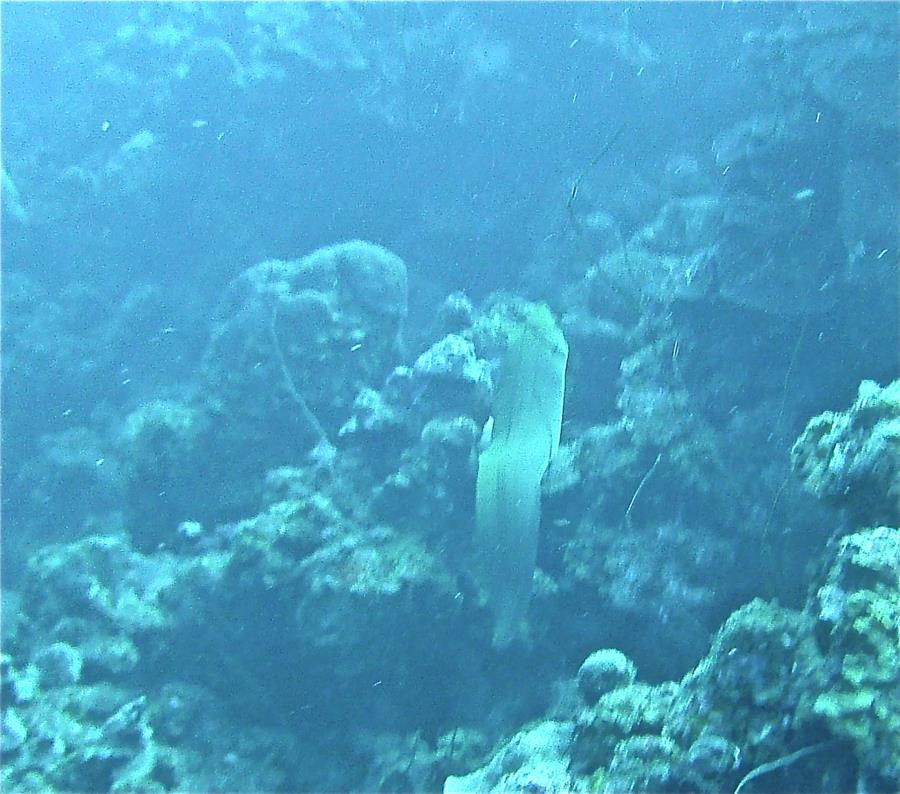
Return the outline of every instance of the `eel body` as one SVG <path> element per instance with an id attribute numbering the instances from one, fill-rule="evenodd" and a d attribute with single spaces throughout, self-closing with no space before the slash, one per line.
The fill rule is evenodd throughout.
<path id="1" fill-rule="evenodd" d="M 480 456 L 476 486 L 476 526 L 475 543 L 483 587 L 494 615 L 494 646 L 505 647 L 519 635 L 530 598 L 538 544 L 541 481 L 551 459 L 558 449 L 561 429 L 568 346 L 549 309 L 542 304 L 528 307 L 524 321 L 513 330 L 501 368 L 493 405 L 493 432 L 490 445 Z"/>

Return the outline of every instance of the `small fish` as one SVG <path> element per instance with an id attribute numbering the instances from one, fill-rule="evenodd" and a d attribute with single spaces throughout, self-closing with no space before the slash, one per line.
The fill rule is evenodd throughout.
<path id="1" fill-rule="evenodd" d="M 101 131 L 105 133 L 106 132 L 111 128 L 111 123 L 107 120 L 105 120 L 101 125 Z"/>
<path id="2" fill-rule="evenodd" d="M 815 195 L 815 191 L 811 188 L 805 188 L 796 192 L 793 196 L 793 200 L 797 202 L 801 202 L 806 201 L 810 199 Z"/>
<path id="3" fill-rule="evenodd" d="M 191 124 L 192 128 L 199 129 L 207 126 L 208 122 L 201 119 L 196 119 Z"/>

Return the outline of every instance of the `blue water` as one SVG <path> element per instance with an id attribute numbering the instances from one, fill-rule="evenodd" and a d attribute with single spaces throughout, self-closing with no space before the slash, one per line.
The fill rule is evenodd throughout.
<path id="1" fill-rule="evenodd" d="M 597 648 L 621 649 L 649 684 L 679 680 L 705 656 L 722 621 L 756 597 L 808 615 L 840 537 L 869 525 L 897 525 L 897 511 L 884 498 L 895 449 L 867 446 L 874 487 L 825 496 L 804 480 L 795 442 L 816 414 L 850 410 L 862 380 L 886 385 L 898 377 L 898 14 L 896 4 L 713 3 L 5 4 L 2 9 L 2 430 L 4 782 L 7 790 L 433 790 L 488 763 L 496 747 L 533 720 L 575 721 L 575 673 Z M 569 344 L 560 455 L 544 479 L 534 585 L 520 634 L 508 648 L 492 645 L 492 612 L 473 545 L 476 476 L 510 328 L 521 320 L 523 301 L 547 303 Z M 766 781 L 779 790 L 892 786 L 897 770 L 845 742 L 829 767 Z M 546 764 L 547 791 L 622 783 L 572 741 Z M 739 764 L 695 778 L 638 778 L 638 790 L 733 790 L 749 770 L 774 758 L 759 747 Z M 835 726 L 796 720 L 775 756 L 843 736 Z M 615 737 L 653 733 L 636 725 Z"/>

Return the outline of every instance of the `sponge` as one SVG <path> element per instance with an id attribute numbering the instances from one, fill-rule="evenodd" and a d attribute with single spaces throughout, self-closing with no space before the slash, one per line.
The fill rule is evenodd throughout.
<path id="1" fill-rule="evenodd" d="M 559 445 L 562 419 L 568 345 L 549 308 L 540 304 L 527 307 L 523 321 L 513 329 L 502 365 L 494 402 L 493 435 L 489 447 L 480 455 L 476 487 L 476 522 L 475 547 L 481 572 L 481 580 L 495 619 L 493 642 L 496 648 L 505 647 L 519 635 L 530 597 L 538 542 L 541 480 Z"/>

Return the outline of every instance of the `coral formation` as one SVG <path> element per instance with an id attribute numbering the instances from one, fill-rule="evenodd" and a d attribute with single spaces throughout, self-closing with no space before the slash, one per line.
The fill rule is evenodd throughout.
<path id="1" fill-rule="evenodd" d="M 523 732 L 497 751 L 486 767 L 464 778 L 449 778 L 444 791 L 503 791 L 518 786 L 517 769 L 528 768 L 525 781 L 539 781 L 543 791 L 582 790 L 607 791 L 685 790 L 707 792 L 727 790 L 794 790 L 813 781 L 816 790 L 845 790 L 854 786 L 879 791 L 894 790 L 900 780 L 896 738 L 898 730 L 898 604 L 900 600 L 900 530 L 883 527 L 863 530 L 843 539 L 824 581 L 801 613 L 756 599 L 731 615 L 715 636 L 707 656 L 680 681 L 653 685 L 634 681 L 634 665 L 618 651 L 600 650 L 588 657 L 577 676 L 583 704 L 569 710 L 571 722 L 545 723 Z M 550 725 L 564 739 L 532 749 L 527 766 L 516 760 L 515 749 L 532 737 L 546 735 Z M 599 688 L 594 684 L 599 669 L 605 677 Z"/>
<path id="2" fill-rule="evenodd" d="M 883 387 L 869 380 L 861 382 L 854 404 L 845 412 L 826 412 L 812 418 L 792 449 L 793 466 L 804 482 L 805 487 L 814 494 L 849 510 L 855 521 L 900 523 L 900 380 Z"/>
<path id="3" fill-rule="evenodd" d="M 900 529 L 879 526 L 841 538 L 834 563 L 813 602 L 817 618 L 816 636 L 823 654 L 831 660 L 829 682 L 812 704 L 813 714 L 824 718 L 832 734 L 851 743 L 865 778 L 876 785 L 900 782 L 900 751 L 896 740 L 900 732 L 900 546 Z"/>

